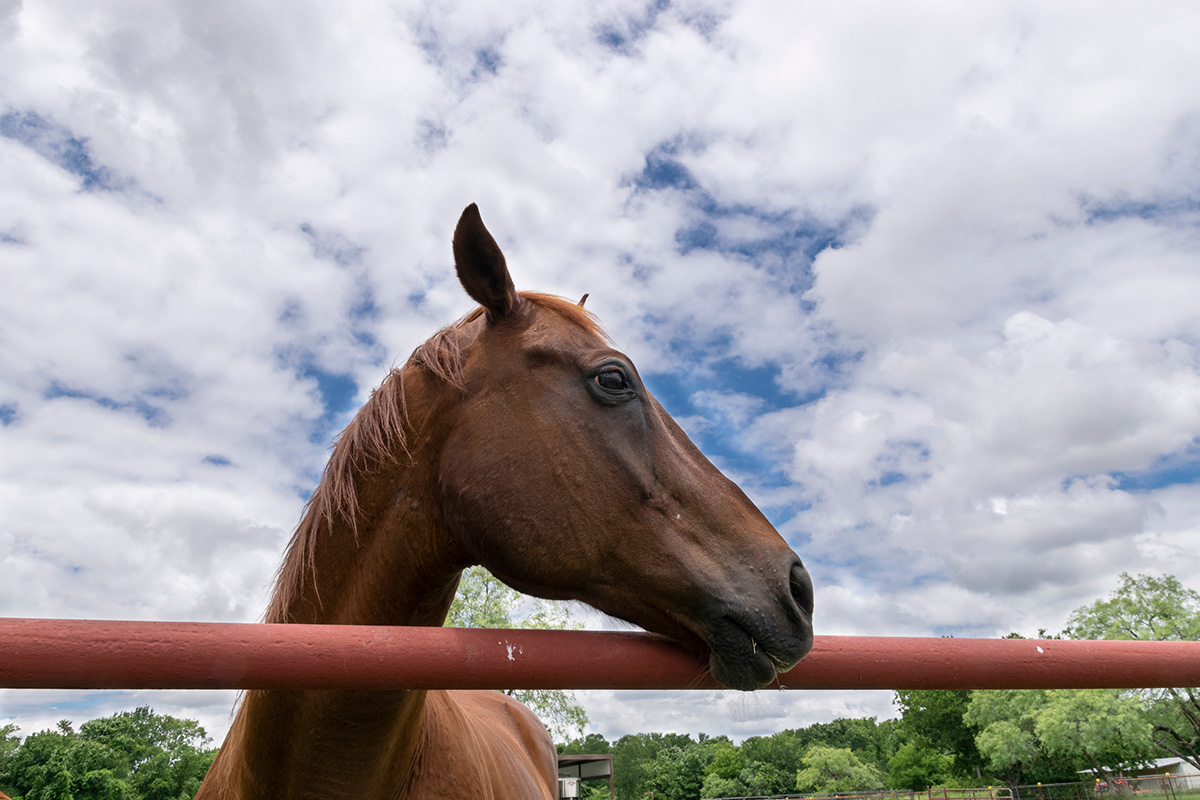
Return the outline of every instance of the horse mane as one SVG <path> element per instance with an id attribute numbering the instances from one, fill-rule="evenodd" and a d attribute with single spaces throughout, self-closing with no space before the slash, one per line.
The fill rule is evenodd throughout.
<path id="1" fill-rule="evenodd" d="M 276 587 L 265 616 L 265 621 L 275 623 L 288 622 L 288 609 L 298 593 L 304 579 L 315 576 L 314 553 L 323 521 L 331 531 L 338 520 L 346 522 L 357 539 L 357 518 L 360 510 L 358 495 L 362 480 L 383 466 L 400 463 L 402 456 L 412 462 L 408 446 L 409 423 L 405 390 L 405 375 L 408 370 L 423 369 L 438 380 L 463 392 L 464 347 L 472 335 L 469 326 L 485 314 L 480 306 L 438 332 L 414 350 L 403 366 L 391 370 L 336 439 L 319 483 L 306 505 L 277 574 Z M 596 316 L 581 306 L 554 295 L 521 291 L 520 296 L 536 307 L 553 311 L 604 341 L 609 341 Z"/>

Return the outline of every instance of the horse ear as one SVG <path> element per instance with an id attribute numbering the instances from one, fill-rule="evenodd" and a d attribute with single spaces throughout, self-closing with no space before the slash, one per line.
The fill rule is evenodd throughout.
<path id="1" fill-rule="evenodd" d="M 584 293 L 580 300 L 578 301 L 577 306 L 583 308 L 586 301 L 590 295 L 590 293 Z"/>
<path id="2" fill-rule="evenodd" d="M 489 318 L 494 319 L 511 313 L 517 306 L 520 300 L 508 271 L 505 259 L 499 247 L 484 225 L 476 204 L 472 203 L 464 210 L 456 227 L 453 239 L 453 249 L 457 275 L 466 292 L 486 309 Z"/>

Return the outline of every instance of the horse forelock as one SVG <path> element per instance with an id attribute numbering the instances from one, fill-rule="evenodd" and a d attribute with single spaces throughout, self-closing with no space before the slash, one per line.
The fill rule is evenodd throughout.
<path id="1" fill-rule="evenodd" d="M 318 485 L 310 498 L 278 572 L 275 592 L 265 616 L 266 622 L 288 622 L 288 609 L 305 580 L 315 577 L 314 553 L 322 521 L 332 530 L 336 521 L 346 522 L 356 537 L 361 479 L 384 466 L 412 458 L 408 446 L 409 424 L 404 374 L 411 369 L 423 369 L 440 381 L 462 391 L 466 344 L 476 333 L 473 324 L 484 315 L 484 308 L 477 308 L 452 324 L 440 330 L 415 349 L 403 367 L 392 369 L 337 438 Z M 519 295 L 535 308 L 550 310 L 605 342 L 610 341 L 595 315 L 581 306 L 554 295 L 522 291 Z"/>

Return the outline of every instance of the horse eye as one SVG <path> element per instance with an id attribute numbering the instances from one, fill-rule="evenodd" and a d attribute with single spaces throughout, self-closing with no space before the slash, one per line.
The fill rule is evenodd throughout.
<path id="1" fill-rule="evenodd" d="M 623 392 L 629 390 L 630 386 L 623 372 L 619 369 L 610 369 L 599 373 L 593 377 L 599 386 L 606 391 L 611 392 Z"/>

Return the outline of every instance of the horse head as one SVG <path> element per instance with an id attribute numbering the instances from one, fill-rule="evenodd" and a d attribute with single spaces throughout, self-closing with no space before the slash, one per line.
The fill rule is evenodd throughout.
<path id="1" fill-rule="evenodd" d="M 543 598 L 580 600 L 608 614 L 673 638 L 708 658 L 713 677 L 732 689 L 763 687 L 811 650 L 813 593 L 809 575 L 799 559 L 757 507 L 698 450 L 647 389 L 630 359 L 611 345 L 592 316 L 579 305 L 551 296 L 517 292 L 500 249 L 472 205 L 462 214 L 452 241 L 457 272 L 464 289 L 482 307 L 459 324 L 460 373 L 455 374 L 455 403 L 445 406 L 436 468 L 443 522 L 462 560 L 482 564 L 515 589 Z"/>

